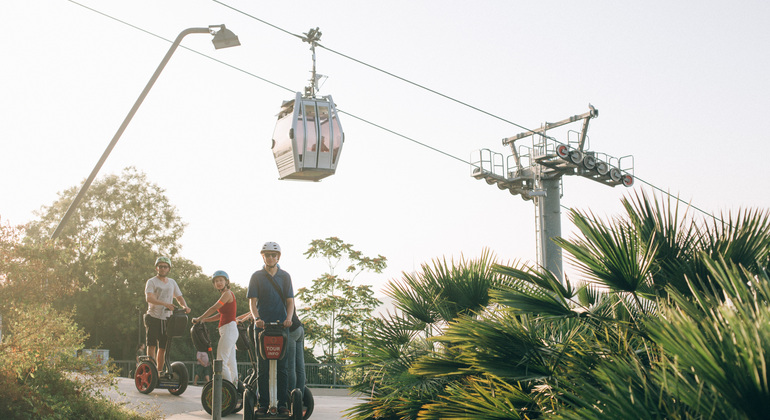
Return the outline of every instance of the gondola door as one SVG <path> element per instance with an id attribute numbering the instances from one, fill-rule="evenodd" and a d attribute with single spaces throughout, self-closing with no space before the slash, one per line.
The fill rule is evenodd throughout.
<path id="1" fill-rule="evenodd" d="M 332 160 L 331 157 L 332 140 L 330 112 L 328 103 L 317 103 L 319 128 L 318 155 L 317 168 L 331 169 Z"/>
<path id="2" fill-rule="evenodd" d="M 317 145 L 318 141 L 317 128 L 317 113 L 315 103 L 313 100 L 302 99 L 302 111 L 298 118 L 297 124 L 298 130 L 301 125 L 304 131 L 304 136 L 297 135 L 298 147 L 302 147 L 301 142 L 304 138 L 304 150 L 302 162 L 302 168 L 317 168 L 318 156 L 318 149 Z"/>

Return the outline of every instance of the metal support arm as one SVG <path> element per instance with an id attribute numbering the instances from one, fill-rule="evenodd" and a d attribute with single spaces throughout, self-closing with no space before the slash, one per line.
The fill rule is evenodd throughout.
<path id="1" fill-rule="evenodd" d="M 68 220 L 76 210 L 94 179 L 125 130 L 162 71 L 169 60 L 185 36 L 192 33 L 210 33 L 210 28 L 188 28 L 181 32 L 173 43 L 163 59 L 120 126 L 98 162 L 74 199 L 57 227 L 50 237 L 55 240 L 61 233 Z"/>
<path id="2" fill-rule="evenodd" d="M 583 114 L 573 116 L 555 123 L 546 123 L 540 128 L 515 135 L 515 136 L 504 138 L 501 143 L 505 146 L 510 144 L 520 139 L 528 137 L 533 135 L 542 133 L 553 128 L 559 127 L 576 121 L 585 119 L 584 134 L 587 129 L 587 121 L 591 118 L 598 117 L 598 111 L 593 106 L 589 104 L 590 110 Z"/>

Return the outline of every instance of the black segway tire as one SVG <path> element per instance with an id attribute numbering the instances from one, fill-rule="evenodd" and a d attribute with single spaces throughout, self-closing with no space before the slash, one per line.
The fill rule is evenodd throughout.
<path id="1" fill-rule="evenodd" d="M 184 393 L 188 386 L 189 378 L 187 369 L 184 363 L 180 362 L 175 362 L 171 364 L 171 371 L 178 377 L 179 383 L 179 387 L 175 389 L 167 389 L 173 395 L 180 395 Z"/>
<path id="2" fill-rule="evenodd" d="M 310 417 L 313 412 L 314 406 L 314 400 L 313 395 L 309 387 L 305 387 L 303 394 L 303 415 L 301 419 L 306 420 Z"/>
<path id="3" fill-rule="evenodd" d="M 303 413 L 302 392 L 297 388 L 296 388 L 290 392 L 290 406 L 291 420 L 301 420 L 303 417 Z"/>
<path id="4" fill-rule="evenodd" d="M 137 366 L 134 376 L 136 389 L 141 393 L 146 394 L 150 393 L 154 390 L 158 383 L 159 377 L 157 369 L 154 363 L 149 360 L 145 360 Z"/>
<path id="5" fill-rule="evenodd" d="M 222 408 L 221 417 L 224 417 L 232 413 L 235 408 L 237 401 L 237 392 L 235 386 L 227 380 L 222 380 Z M 203 386 L 201 394 L 201 402 L 204 409 L 209 415 L 212 413 L 213 397 L 213 381 L 210 381 Z"/>
<path id="6" fill-rule="evenodd" d="M 255 411 L 257 407 L 258 398 L 256 394 L 250 389 L 246 388 L 243 394 L 243 420 L 255 420 Z"/>
<path id="7" fill-rule="evenodd" d="M 236 394 L 237 398 L 236 400 L 236 404 L 231 414 L 239 412 L 243 407 L 243 393 L 245 389 L 243 383 L 239 380 L 236 387 Z"/>

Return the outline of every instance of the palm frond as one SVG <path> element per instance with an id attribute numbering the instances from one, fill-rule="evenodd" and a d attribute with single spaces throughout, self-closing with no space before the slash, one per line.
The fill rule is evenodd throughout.
<path id="1" fill-rule="evenodd" d="M 544 289 L 549 290 L 566 299 L 570 299 L 574 294 L 569 282 L 566 282 L 566 286 L 552 273 L 545 269 L 537 271 L 528 267 L 521 269 L 510 266 L 495 264 L 492 269 L 498 273 L 511 278 L 524 281 Z"/>
<path id="2" fill-rule="evenodd" d="M 646 193 L 637 193 L 634 200 L 624 198 L 622 202 L 630 220 L 640 238 L 642 244 L 652 244 L 656 250 L 655 262 L 656 268 L 653 272 L 653 282 L 656 288 L 663 288 L 670 285 L 681 291 L 686 291 L 687 287 L 684 278 L 693 274 L 692 265 L 700 242 L 701 232 L 690 216 L 687 208 L 680 213 L 679 201 L 668 197 L 667 201 L 661 202 L 656 195 L 650 198 Z"/>
<path id="3" fill-rule="evenodd" d="M 757 305 L 756 296 L 770 291 L 770 280 L 765 272 L 753 273 L 724 260 L 707 262 L 711 279 L 725 295 L 719 298 L 691 283 L 692 300 L 674 290 L 670 292 L 674 306 L 662 306 L 662 318 L 648 320 L 648 330 L 651 337 L 662 346 L 672 363 L 671 368 L 679 369 L 680 377 L 692 377 L 689 388 L 680 386 L 681 391 L 700 389 L 705 385 L 715 392 L 723 411 L 737 410 L 749 418 L 760 418 L 770 410 L 770 370 L 770 308 L 765 304 Z M 698 394 L 688 396 L 686 391 L 677 397 L 693 406 L 702 409 L 714 405 L 713 398 L 702 400 Z"/>
<path id="4" fill-rule="evenodd" d="M 491 292 L 494 301 L 505 306 L 507 310 L 514 313 L 531 315 L 536 316 L 550 316 L 559 317 L 578 316 L 578 313 L 573 311 L 569 306 L 568 302 L 555 296 L 553 293 L 549 293 L 539 288 L 529 287 L 531 288 L 513 288 L 505 290 L 497 290 Z"/>
<path id="5" fill-rule="evenodd" d="M 568 287 L 564 287 L 561 283 L 553 274 L 546 270 L 539 272 L 530 269 L 524 270 L 517 268 L 497 264 L 492 268 L 495 272 L 511 279 L 489 293 L 495 302 L 506 307 L 505 309 L 512 312 L 522 314 L 528 314 L 536 316 L 554 316 L 558 317 L 571 316 L 577 316 L 577 313 L 572 311 L 568 299 L 573 298 L 573 290 Z"/>
<path id="6" fill-rule="evenodd" d="M 523 324 L 517 317 L 502 313 L 495 319 L 485 319 L 461 318 L 450 324 L 442 336 L 433 339 L 444 344 L 445 348 L 450 349 L 457 361 L 464 364 L 464 368 L 456 373 L 473 374 L 481 374 L 488 373 L 508 380 L 525 381 L 546 378 L 552 375 L 552 367 L 556 364 L 553 359 L 555 354 L 554 349 L 560 346 L 560 343 L 545 342 L 537 326 Z M 424 358 L 415 361 L 412 372 L 427 375 L 438 374 L 442 372 Z"/>
<path id="7" fill-rule="evenodd" d="M 714 259 L 721 258 L 743 266 L 753 271 L 767 266 L 770 255 L 770 215 L 767 211 L 749 210 L 740 212 L 733 218 L 731 214 L 723 215 L 718 219 L 712 220 L 711 228 L 704 232 L 704 250 Z"/>
<path id="8" fill-rule="evenodd" d="M 421 278 L 414 274 L 403 273 L 402 279 L 392 281 L 384 288 L 384 293 L 392 299 L 395 307 L 417 320 L 430 324 L 437 322 L 439 320 L 439 316 L 435 309 L 436 305 L 436 296 L 422 286 Z"/>
<path id="9" fill-rule="evenodd" d="M 420 420 L 500 419 L 520 419 L 537 417 L 538 413 L 533 399 L 519 387 L 493 377 L 471 377 L 460 383 L 452 383 L 448 385 L 445 394 L 441 396 L 439 401 L 425 405 L 418 415 Z"/>
<path id="10" fill-rule="evenodd" d="M 650 378 L 648 366 L 632 354 L 623 356 L 599 359 L 590 370 L 582 370 L 576 375 L 562 379 L 552 392 L 555 398 L 563 404 L 562 408 L 546 418 L 575 420 L 590 419 L 603 419 L 612 420 L 621 418 L 640 419 L 683 418 L 676 415 L 687 408 L 679 405 L 659 387 L 659 383 Z"/>
<path id="11" fill-rule="evenodd" d="M 570 254 L 570 258 L 587 277 L 587 280 L 597 282 L 613 290 L 637 293 L 642 289 L 651 272 L 657 248 L 653 242 L 643 243 L 635 233 L 633 226 L 625 222 L 618 220 L 608 225 L 598 219 L 573 210 L 569 216 L 578 228 L 585 239 L 577 239 L 572 242 L 559 238 L 554 239 L 560 246 Z"/>

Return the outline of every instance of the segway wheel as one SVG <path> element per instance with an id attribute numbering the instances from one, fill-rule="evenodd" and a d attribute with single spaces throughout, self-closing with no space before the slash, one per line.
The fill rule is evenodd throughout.
<path id="1" fill-rule="evenodd" d="M 250 388 L 245 388 L 243 395 L 243 420 L 251 420 L 255 419 L 255 411 L 257 404 L 258 399 L 256 394 Z"/>
<path id="2" fill-rule="evenodd" d="M 236 404 L 231 414 L 239 412 L 243 407 L 244 403 L 243 398 L 245 388 L 242 382 L 238 380 L 238 384 L 236 387 Z"/>
<path id="3" fill-rule="evenodd" d="M 291 391 L 290 397 L 291 417 L 292 420 L 302 420 L 303 414 L 302 392 L 297 388 Z"/>
<path id="4" fill-rule="evenodd" d="M 187 388 L 189 380 L 188 372 L 186 366 L 181 362 L 175 362 L 171 364 L 172 372 L 178 377 L 179 383 L 179 387 L 175 389 L 167 389 L 173 395 L 180 395 L 185 392 Z"/>
<path id="5" fill-rule="evenodd" d="M 303 394 L 303 415 L 301 419 L 306 420 L 310 417 L 313 412 L 314 406 L 314 400 L 313 395 L 310 388 L 305 387 Z"/>
<path id="6" fill-rule="evenodd" d="M 137 368 L 134 376 L 135 382 L 135 386 L 140 393 L 147 394 L 151 393 L 157 385 L 159 375 L 154 363 L 150 361 L 142 361 Z"/>
<path id="7" fill-rule="evenodd" d="M 227 380 L 222 380 L 222 408 L 221 417 L 224 417 L 232 413 L 235 408 L 237 401 L 237 392 L 235 386 Z M 213 397 L 213 381 L 210 381 L 204 385 L 201 394 L 201 402 L 204 409 L 209 415 L 212 413 Z"/>

